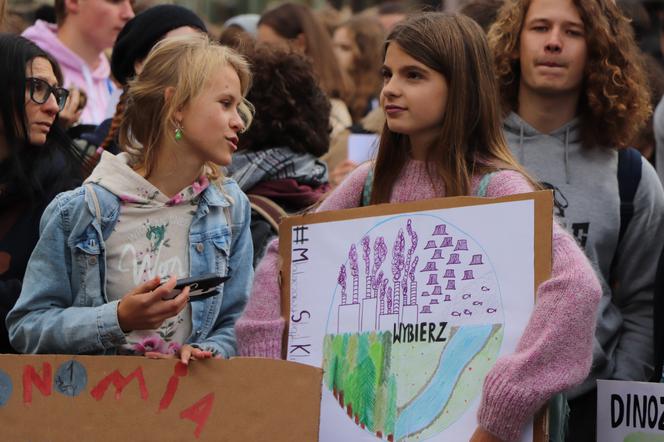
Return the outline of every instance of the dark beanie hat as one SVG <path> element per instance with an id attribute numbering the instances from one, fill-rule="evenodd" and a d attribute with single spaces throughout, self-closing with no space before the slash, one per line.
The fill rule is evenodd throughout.
<path id="1" fill-rule="evenodd" d="M 116 80 L 124 86 L 135 75 L 134 66 L 135 62 L 144 59 L 156 43 L 162 39 L 165 34 L 180 27 L 187 26 L 198 29 L 207 34 L 206 27 L 202 20 L 193 12 L 187 8 L 176 5 L 165 4 L 152 7 L 142 12 L 127 22 L 119 34 L 114 45 L 111 60 L 111 71 Z"/>

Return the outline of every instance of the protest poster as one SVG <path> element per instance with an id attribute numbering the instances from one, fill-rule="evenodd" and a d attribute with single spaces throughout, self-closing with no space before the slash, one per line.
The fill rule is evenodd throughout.
<path id="1" fill-rule="evenodd" d="M 499 356 L 513 352 L 532 312 L 536 287 L 550 275 L 551 262 L 552 201 L 550 192 L 536 192 L 495 199 L 464 197 L 375 206 L 287 218 L 280 226 L 280 253 L 284 260 L 282 271 L 282 312 L 288 312 L 288 329 L 283 340 L 286 359 L 323 368 L 323 378 L 319 441 L 343 441 L 468 440 L 477 426 L 476 416 L 483 380 Z M 545 441 L 546 425 L 542 415 L 524 433 L 523 441 Z"/>
<path id="2" fill-rule="evenodd" d="M 321 369 L 285 361 L 254 358 L 194 361 L 187 366 L 173 360 L 155 360 L 134 356 L 0 355 L 0 419 L 1 439 L 9 441 L 113 441 L 120 440 L 143 441 L 255 441 L 264 440 L 290 442 L 317 440 L 319 406 L 320 400 Z"/>
<path id="3" fill-rule="evenodd" d="M 597 440 L 605 442 L 664 442 L 664 384 L 656 383 L 603 380 L 597 380 Z"/>

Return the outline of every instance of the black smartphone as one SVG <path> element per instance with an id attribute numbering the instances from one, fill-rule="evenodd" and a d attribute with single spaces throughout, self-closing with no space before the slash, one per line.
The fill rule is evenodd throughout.
<path id="1" fill-rule="evenodd" d="M 167 300 L 172 299 L 178 295 L 186 286 L 190 286 L 189 300 L 190 302 L 204 299 L 216 295 L 218 286 L 230 279 L 230 271 L 227 275 L 223 276 L 211 273 L 186 278 L 178 279 L 174 288 L 169 295 L 168 295 L 162 299 Z"/>

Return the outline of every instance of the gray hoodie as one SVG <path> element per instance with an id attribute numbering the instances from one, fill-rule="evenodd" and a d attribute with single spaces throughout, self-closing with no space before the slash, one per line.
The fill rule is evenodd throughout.
<path id="1" fill-rule="evenodd" d="M 647 381 L 653 372 L 653 300 L 655 272 L 664 241 L 664 192 L 653 167 L 646 161 L 642 160 L 642 176 L 634 198 L 634 215 L 622 240 L 618 243 L 620 220 L 620 202 L 617 176 L 618 150 L 603 147 L 585 148 L 581 143 L 579 120 L 575 119 L 549 134 L 540 133 L 513 112 L 504 121 L 503 130 L 514 155 L 529 172 L 546 187 L 554 189 L 556 207 L 554 211 L 560 222 L 573 234 L 597 270 L 603 291 L 598 312 L 591 374 L 587 380 L 568 394 L 572 398 L 594 388 L 596 379 L 611 379 Z M 614 256 L 616 260 L 615 267 L 611 269 Z"/>
<path id="2" fill-rule="evenodd" d="M 653 116 L 654 135 L 656 144 L 655 150 L 656 169 L 662 183 L 664 184 L 664 97 L 662 97 L 655 110 Z"/>

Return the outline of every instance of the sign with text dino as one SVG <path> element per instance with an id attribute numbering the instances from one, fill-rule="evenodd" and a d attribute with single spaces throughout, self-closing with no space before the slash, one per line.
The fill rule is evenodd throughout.
<path id="1" fill-rule="evenodd" d="M 396 205 L 384 205 L 290 218 L 281 224 L 280 248 L 286 265 L 282 272 L 286 293 L 283 311 L 290 313 L 285 352 L 289 360 L 323 368 L 320 433 L 320 441 L 346 440 L 351 441 L 469 440 L 477 425 L 476 417 L 484 378 L 499 357 L 513 352 L 533 310 L 536 286 L 549 276 L 551 255 L 552 206 L 550 192 L 540 192 L 497 199 L 451 198 Z M 539 423 L 526 429 L 523 441 L 543 438 Z"/>

